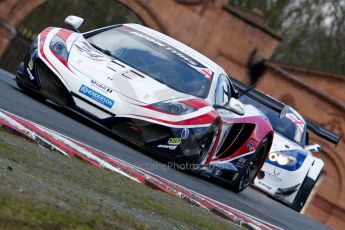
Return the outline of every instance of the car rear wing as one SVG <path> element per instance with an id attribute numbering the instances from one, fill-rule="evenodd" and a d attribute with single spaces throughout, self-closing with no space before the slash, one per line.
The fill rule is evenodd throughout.
<path id="1" fill-rule="evenodd" d="M 305 120 L 307 121 L 307 128 L 315 134 L 320 137 L 336 145 L 338 144 L 342 137 L 339 135 L 317 124 L 309 120 Z"/>
<path id="2" fill-rule="evenodd" d="M 254 89 L 251 90 L 245 93 L 245 95 L 251 98 L 259 103 L 264 105 L 278 112 L 282 115 L 284 114 L 287 108 L 287 106 L 283 103 Z M 341 139 L 341 136 L 315 123 L 307 119 L 306 120 L 308 129 L 318 136 L 328 141 L 337 145 Z M 233 78 L 231 78 L 233 84 L 235 88 L 239 93 L 244 91 L 251 87 Z"/>
<path id="3" fill-rule="evenodd" d="M 245 93 L 245 95 L 260 103 L 272 109 L 277 112 L 281 113 L 281 114 L 285 112 L 286 108 L 286 105 L 279 101 L 254 89 L 251 89 L 251 90 Z M 251 87 L 233 78 L 231 78 L 232 83 L 235 88 L 239 93 L 244 91 Z"/>

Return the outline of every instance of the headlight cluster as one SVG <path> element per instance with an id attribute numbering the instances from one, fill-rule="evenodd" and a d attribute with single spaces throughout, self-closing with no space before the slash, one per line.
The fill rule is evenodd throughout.
<path id="1" fill-rule="evenodd" d="M 169 103 L 163 102 L 158 102 L 160 103 L 156 103 L 152 104 L 152 108 L 153 107 L 156 109 L 170 113 L 176 115 L 182 115 L 190 113 L 196 111 L 197 109 L 189 105 L 178 102 L 167 102 Z"/>
<path id="2" fill-rule="evenodd" d="M 269 153 L 268 159 L 273 162 L 277 162 L 280 165 L 286 165 L 291 166 L 296 164 L 297 160 L 295 157 L 290 156 L 283 154 L 279 152 L 273 152 Z"/>
<path id="3" fill-rule="evenodd" d="M 50 43 L 50 47 L 51 51 L 63 60 L 66 61 L 68 60 L 68 53 L 66 44 L 64 40 L 60 37 L 56 35 L 55 35 L 51 41 Z"/>

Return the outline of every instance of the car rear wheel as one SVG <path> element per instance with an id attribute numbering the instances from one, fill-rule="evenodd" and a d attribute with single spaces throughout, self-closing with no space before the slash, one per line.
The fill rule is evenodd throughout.
<path id="1" fill-rule="evenodd" d="M 257 148 L 255 153 L 254 154 L 254 155 L 250 160 L 245 171 L 241 175 L 240 177 L 235 184 L 231 186 L 231 190 L 238 193 L 239 192 L 243 191 L 253 180 L 257 174 L 258 171 L 265 160 L 265 154 L 267 151 L 268 144 L 268 140 L 266 137 L 260 144 Z"/>

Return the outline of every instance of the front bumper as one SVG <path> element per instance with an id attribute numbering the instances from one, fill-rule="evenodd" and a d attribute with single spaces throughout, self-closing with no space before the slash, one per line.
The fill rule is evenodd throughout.
<path id="1" fill-rule="evenodd" d="M 260 190 L 277 199 L 287 204 L 291 204 L 293 201 L 302 182 L 305 175 L 301 172 L 299 170 L 295 171 L 288 171 L 278 167 L 270 165 L 268 167 L 266 163 L 254 181 L 253 186 Z"/>
<path id="2" fill-rule="evenodd" d="M 200 154 L 211 145 L 211 140 L 205 142 L 205 135 L 209 129 L 208 127 L 198 128 L 173 128 L 157 124 L 139 120 L 131 119 L 123 120 L 111 125 L 111 130 L 142 146 L 146 149 L 155 154 L 168 160 L 177 161 L 183 160 L 190 161 L 190 159 L 197 159 Z"/>
<path id="3" fill-rule="evenodd" d="M 227 163 L 219 164 L 211 164 L 207 166 L 201 166 L 197 169 L 195 171 L 202 176 L 208 177 L 209 178 L 213 178 L 227 183 L 231 183 L 235 182 L 238 177 L 240 172 L 238 170 L 231 162 L 225 162 Z"/>
<path id="4" fill-rule="evenodd" d="M 245 174 L 246 167 L 244 162 L 249 162 L 250 158 L 254 157 L 253 156 L 252 154 L 235 159 L 223 160 L 211 161 L 208 165 L 204 166 L 200 166 L 197 173 L 201 175 L 206 177 L 215 179 L 219 181 L 225 182 L 227 184 L 234 184 L 239 180 L 241 175 Z"/>

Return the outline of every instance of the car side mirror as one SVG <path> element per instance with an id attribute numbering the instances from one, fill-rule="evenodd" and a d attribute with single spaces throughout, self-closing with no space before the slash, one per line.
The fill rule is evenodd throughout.
<path id="1" fill-rule="evenodd" d="M 234 113 L 238 115 L 244 115 L 244 105 L 238 100 L 234 98 L 231 98 L 229 102 L 228 102 L 223 105 L 218 105 L 216 104 L 212 106 L 216 109 L 224 109 Z"/>
<path id="2" fill-rule="evenodd" d="M 83 18 L 77 16 L 71 15 L 65 18 L 65 23 L 73 28 L 75 31 L 80 32 L 79 29 L 79 27 L 83 24 L 84 20 Z"/>
<path id="3" fill-rule="evenodd" d="M 307 145 L 305 148 L 305 150 L 307 150 L 313 153 L 320 152 L 321 150 L 321 148 L 319 144 L 314 144 L 310 145 Z"/>
<path id="4" fill-rule="evenodd" d="M 229 102 L 229 107 L 230 111 L 231 111 L 239 115 L 244 115 L 245 111 L 244 110 L 244 105 L 238 100 L 234 98 L 231 98 Z"/>

